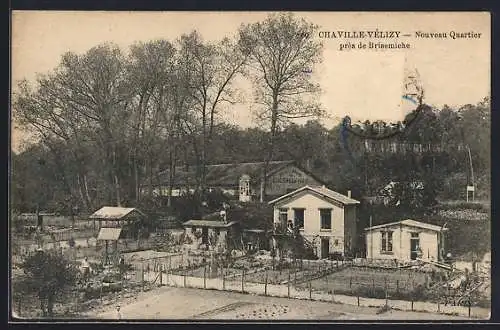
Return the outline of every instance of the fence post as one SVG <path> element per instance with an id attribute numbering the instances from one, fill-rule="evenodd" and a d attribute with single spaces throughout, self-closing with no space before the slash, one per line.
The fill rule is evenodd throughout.
<path id="1" fill-rule="evenodd" d="M 183 284 L 185 288 L 187 287 L 186 272 L 185 270 L 183 273 Z"/>
<path id="2" fill-rule="evenodd" d="M 312 282 L 313 281 L 309 280 L 309 297 L 312 301 Z"/>
<path id="3" fill-rule="evenodd" d="M 411 297 L 411 311 L 414 311 L 414 307 L 413 294 Z"/>
<path id="4" fill-rule="evenodd" d="M 360 306 L 360 302 L 359 291 L 357 294 L 357 305 Z"/>
<path id="5" fill-rule="evenodd" d="M 468 316 L 470 319 L 471 315 L 471 298 L 469 294 L 468 299 Z"/>
<path id="6" fill-rule="evenodd" d="M 163 263 L 160 263 L 160 286 L 164 285 L 163 284 Z"/>
<path id="7" fill-rule="evenodd" d="M 242 270 L 242 275 L 241 279 L 242 277 L 241 286 L 241 292 L 244 293 L 244 281 L 245 273 L 245 269 Z"/>
<path id="8" fill-rule="evenodd" d="M 399 294 L 399 280 L 397 280 L 396 283 L 396 293 Z"/>
<path id="9" fill-rule="evenodd" d="M 144 263 L 142 263 L 141 274 L 141 278 L 142 290 L 144 291 L 145 278 Z"/>
<path id="10" fill-rule="evenodd" d="M 372 280 L 372 294 L 375 295 L 375 281 L 373 277 Z"/>
<path id="11" fill-rule="evenodd" d="M 385 278 L 385 305 L 388 306 L 388 291 L 387 278 Z"/>
<path id="12" fill-rule="evenodd" d="M 334 293 L 334 287 L 332 287 L 332 302 L 335 302 Z"/>
<path id="13" fill-rule="evenodd" d="M 225 292 L 226 287 L 225 286 L 225 270 L 223 264 L 222 267 L 222 287 L 224 288 L 222 288 Z"/>
<path id="14" fill-rule="evenodd" d="M 289 299 L 290 297 L 290 286 L 291 276 L 290 271 L 292 270 L 288 269 L 288 275 L 287 290 L 287 295 Z"/>
<path id="15" fill-rule="evenodd" d="M 268 280 L 268 270 L 266 267 L 265 276 L 265 288 L 264 286 L 265 290 L 264 295 L 267 296 L 267 292 Z"/>
<path id="16" fill-rule="evenodd" d="M 352 276 L 350 276 L 349 285 L 349 286 L 352 290 Z"/>
<path id="17" fill-rule="evenodd" d="M 207 267 L 208 266 L 204 265 L 204 289 L 206 289 L 206 279 Z"/>
<path id="18" fill-rule="evenodd" d="M 440 313 L 440 302 L 438 298 L 437 307 L 437 312 Z"/>

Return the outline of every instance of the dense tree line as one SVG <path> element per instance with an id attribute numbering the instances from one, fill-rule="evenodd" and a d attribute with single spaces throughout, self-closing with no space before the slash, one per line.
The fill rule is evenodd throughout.
<path id="1" fill-rule="evenodd" d="M 351 133 L 343 134 L 344 127 L 340 124 L 330 129 L 321 125 L 319 119 L 324 111 L 316 102 L 319 88 L 310 75 L 304 74 L 304 68 L 311 68 L 321 60 L 321 46 L 312 39 L 316 26 L 287 14 L 270 15 L 265 21 L 242 26 L 235 36 L 216 42 L 207 42 L 195 31 L 174 41 L 160 40 L 135 43 L 126 52 L 112 44 L 100 44 L 83 54 L 65 53 L 58 67 L 39 77 L 35 83 L 20 81 L 13 100 L 13 115 L 15 124 L 31 133 L 35 140 L 20 153 L 11 155 L 11 198 L 13 210 L 32 211 L 43 209 L 70 213 L 74 210 L 91 211 L 103 205 L 135 206 L 144 204 L 152 199 L 152 188 L 160 171 L 169 167 L 174 177 L 176 166 L 189 164 L 196 167 L 199 191 L 203 191 L 206 164 L 280 160 L 295 160 L 339 191 L 353 190 L 354 196 L 374 195 L 388 181 L 406 181 L 425 180 L 429 189 L 440 193 L 446 198 L 458 198 L 456 186 L 463 190 L 472 173 L 468 163 L 472 158 L 475 180 L 484 193 L 489 193 L 490 151 L 490 115 L 489 100 L 455 109 L 423 107 L 416 118 L 403 132 L 388 139 L 375 141 L 379 149 L 367 148 L 367 140 Z M 253 84 L 255 107 L 261 126 L 247 129 L 230 125 L 224 121 L 221 111 L 240 101 L 235 79 L 249 79 Z M 390 152 L 392 144 L 403 143 L 446 146 L 439 152 Z M 312 118 L 304 125 L 293 124 L 294 118 Z M 147 187 L 145 195 L 140 193 L 140 186 Z"/>

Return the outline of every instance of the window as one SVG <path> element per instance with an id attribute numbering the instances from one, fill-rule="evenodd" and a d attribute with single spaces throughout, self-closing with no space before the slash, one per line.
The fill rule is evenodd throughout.
<path id="1" fill-rule="evenodd" d="M 299 229 L 303 229 L 304 227 L 304 209 L 302 209 L 296 208 L 298 209 L 294 209 L 294 216 L 295 226 L 299 228 Z"/>
<path id="2" fill-rule="evenodd" d="M 245 181 L 240 183 L 240 195 L 249 196 L 250 194 L 250 185 L 248 181 Z"/>
<path id="3" fill-rule="evenodd" d="M 281 224 L 287 224 L 288 220 L 288 210 L 286 209 L 280 209 L 279 212 L 279 219 Z"/>
<path id="4" fill-rule="evenodd" d="M 382 242 L 381 241 L 382 252 L 392 252 L 392 247 L 393 243 L 392 232 L 388 231 L 384 232 L 381 232 L 382 238 L 381 236 Z"/>
<path id="5" fill-rule="evenodd" d="M 320 209 L 320 215 L 321 225 L 321 229 L 331 229 L 331 214 L 332 210 L 330 209 Z"/>

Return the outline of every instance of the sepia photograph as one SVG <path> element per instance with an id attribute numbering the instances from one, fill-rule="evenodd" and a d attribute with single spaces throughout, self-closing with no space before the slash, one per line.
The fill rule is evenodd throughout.
<path id="1" fill-rule="evenodd" d="M 491 16 L 489 12 L 360 12 L 100 11 L 11 11 L 10 159 L 9 164 L 9 313 L 11 322 L 108 321 L 118 322 L 179 321 L 269 322 L 274 321 L 477 321 L 491 318 Z"/>

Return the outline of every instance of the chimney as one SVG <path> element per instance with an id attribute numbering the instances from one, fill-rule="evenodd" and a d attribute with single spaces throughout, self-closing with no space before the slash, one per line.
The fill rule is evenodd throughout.
<path id="1" fill-rule="evenodd" d="M 351 190 L 348 190 L 347 193 L 347 197 L 351 198 Z"/>

